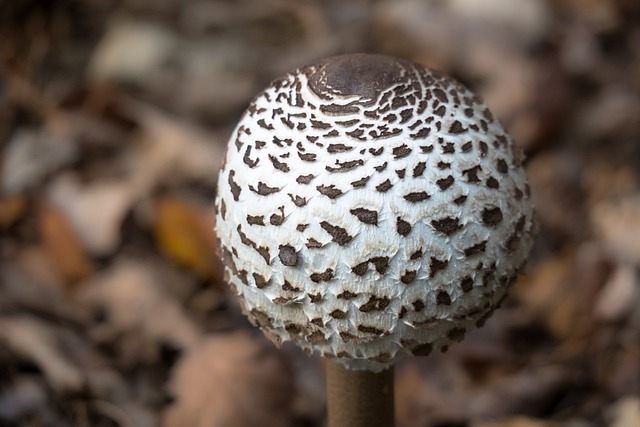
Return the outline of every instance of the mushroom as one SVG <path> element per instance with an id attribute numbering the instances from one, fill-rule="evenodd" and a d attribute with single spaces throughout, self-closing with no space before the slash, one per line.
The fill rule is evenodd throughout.
<path id="1" fill-rule="evenodd" d="M 232 135 L 218 183 L 216 232 L 219 238 L 226 279 L 239 299 L 245 314 L 277 345 L 290 340 L 309 353 L 316 352 L 327 358 L 329 426 L 393 425 L 393 365 L 402 355 L 426 355 L 436 348 L 444 352 L 451 343 L 462 340 L 467 331 L 483 324 L 501 302 L 524 265 L 533 242 L 533 215 L 521 154 L 480 98 L 450 77 L 406 60 L 374 54 L 349 54 L 325 59 L 275 80 L 251 102 Z"/>

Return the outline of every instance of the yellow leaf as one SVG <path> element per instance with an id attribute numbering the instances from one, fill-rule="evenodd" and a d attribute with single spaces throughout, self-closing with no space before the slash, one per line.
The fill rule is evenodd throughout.
<path id="1" fill-rule="evenodd" d="M 155 214 L 154 235 L 159 246 L 166 255 L 177 263 L 191 270 L 202 278 L 209 279 L 217 277 L 221 270 L 216 254 L 217 244 L 213 230 L 214 216 L 206 212 L 203 208 L 182 200 L 170 197 L 164 197 L 157 201 Z"/>

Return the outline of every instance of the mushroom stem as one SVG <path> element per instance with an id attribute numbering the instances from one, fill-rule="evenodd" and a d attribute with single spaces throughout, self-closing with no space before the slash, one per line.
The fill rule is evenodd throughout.
<path id="1" fill-rule="evenodd" d="M 390 427 L 394 425 L 394 374 L 393 367 L 378 373 L 363 371 L 350 370 L 338 363 L 328 360 L 326 364 L 328 416 L 328 427 Z"/>

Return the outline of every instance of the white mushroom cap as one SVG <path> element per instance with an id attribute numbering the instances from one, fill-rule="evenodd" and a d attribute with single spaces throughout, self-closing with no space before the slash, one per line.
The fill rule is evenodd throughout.
<path id="1" fill-rule="evenodd" d="M 275 343 L 290 340 L 309 352 L 317 351 L 353 369 L 381 370 L 404 354 L 427 354 L 433 349 L 444 349 L 453 341 L 460 341 L 467 330 L 482 324 L 498 306 L 526 260 L 533 241 L 533 214 L 520 154 L 505 131 L 478 97 L 449 77 L 410 62 L 380 55 L 354 54 L 329 58 L 278 79 L 254 99 L 231 136 L 225 164 L 219 176 L 216 226 L 228 280 L 251 320 Z"/>

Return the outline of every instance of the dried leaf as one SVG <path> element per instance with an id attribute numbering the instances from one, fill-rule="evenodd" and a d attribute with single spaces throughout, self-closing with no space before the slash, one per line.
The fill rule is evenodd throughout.
<path id="1" fill-rule="evenodd" d="M 34 363 L 43 371 L 48 380 L 50 385 L 59 390 L 79 390 L 84 381 L 83 373 L 69 360 L 64 356 L 57 341 L 57 334 L 55 329 L 30 317 L 22 316 L 0 318 L 0 342 Z"/>
<path id="2" fill-rule="evenodd" d="M 264 341 L 246 333 L 235 333 L 230 335 L 210 337 L 194 348 L 176 365 L 170 381 L 170 388 L 177 401 L 164 412 L 163 427 L 180 427 L 184 426 L 205 427 L 275 427 L 291 425 L 291 416 L 290 405 L 292 397 L 292 384 L 290 373 L 277 352 Z"/>
<path id="3" fill-rule="evenodd" d="M 195 205 L 182 200 L 166 197 L 160 199 L 156 205 L 156 214 L 154 228 L 154 235 L 164 253 L 178 263 L 192 270 L 203 278 L 213 278 L 219 276 L 221 269 L 216 253 L 217 249 L 217 242 L 213 231 L 214 221 L 213 212 L 209 212 Z"/>
<path id="4" fill-rule="evenodd" d="M 156 275 L 152 266 L 130 261 L 119 261 L 105 274 L 86 284 L 77 295 L 78 301 L 95 309 L 105 310 L 107 314 L 106 324 L 102 326 L 102 334 L 108 337 L 113 337 L 123 334 L 141 333 L 146 340 L 152 342 L 166 342 L 178 348 L 187 348 L 195 344 L 199 338 L 199 331 L 187 316 L 177 302 L 164 293 L 161 288 L 161 278 Z"/>
<path id="5" fill-rule="evenodd" d="M 44 247 L 55 266 L 63 278 L 65 282 L 72 285 L 87 278 L 93 274 L 93 266 L 91 261 L 85 252 L 75 232 L 63 214 L 51 205 L 44 204 L 41 208 L 39 214 L 39 228 Z"/>
<path id="6" fill-rule="evenodd" d="M 124 181 L 103 181 L 92 184 L 82 185 L 76 175 L 63 175 L 54 181 L 50 187 L 48 196 L 51 201 L 70 221 L 84 247 L 91 253 L 95 255 L 105 255 L 111 253 L 116 247 L 120 241 L 120 227 L 123 219 L 133 202 L 134 195 L 129 183 Z"/>
<path id="7" fill-rule="evenodd" d="M 14 195 L 0 198 L 0 230 L 8 228 L 17 221 L 19 220 L 26 210 L 27 204 L 25 198 L 20 195 Z"/>

